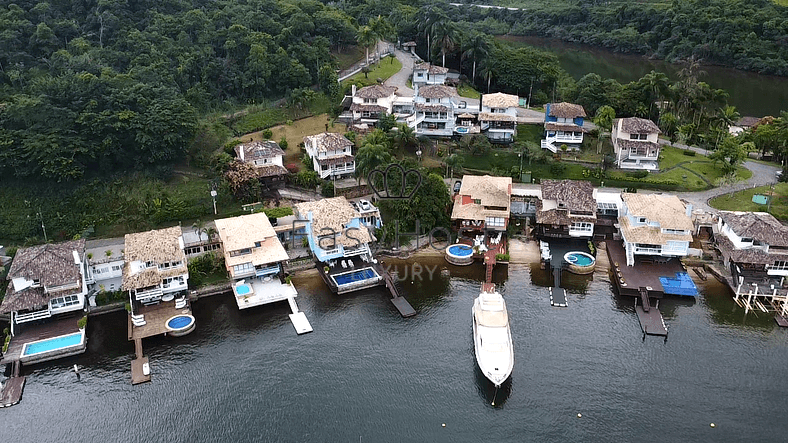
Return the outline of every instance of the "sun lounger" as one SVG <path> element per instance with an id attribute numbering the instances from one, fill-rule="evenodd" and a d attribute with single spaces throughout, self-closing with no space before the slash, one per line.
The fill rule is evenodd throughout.
<path id="1" fill-rule="evenodd" d="M 185 297 L 181 297 L 181 298 L 176 299 L 175 304 L 175 309 L 182 309 L 186 307 L 187 305 L 187 301 Z"/>

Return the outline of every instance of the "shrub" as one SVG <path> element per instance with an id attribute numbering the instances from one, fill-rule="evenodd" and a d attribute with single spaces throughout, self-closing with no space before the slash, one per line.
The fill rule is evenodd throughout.
<path id="1" fill-rule="evenodd" d="M 556 162 L 551 164 L 549 170 L 550 168 L 550 173 L 554 175 L 555 176 L 559 176 L 564 173 L 566 169 L 566 165 L 563 164 L 559 162 Z"/>
<path id="2" fill-rule="evenodd" d="M 79 329 L 85 329 L 87 322 L 87 316 L 83 316 L 78 320 L 77 325 Z"/>
<path id="3" fill-rule="evenodd" d="M 286 138 L 286 137 L 283 136 L 280 140 L 279 143 L 281 149 L 286 151 L 288 147 L 288 142 Z"/>
<path id="4" fill-rule="evenodd" d="M 321 195 L 324 197 L 334 197 L 335 193 L 335 190 L 333 182 L 329 181 L 324 183 L 321 187 Z"/>
<path id="5" fill-rule="evenodd" d="M 696 152 L 688 149 L 687 150 L 683 150 L 682 153 L 683 155 L 692 157 L 696 156 Z"/>
<path id="6" fill-rule="evenodd" d="M 298 173 L 300 169 L 299 165 L 294 163 L 290 163 L 285 166 L 289 173 L 294 174 Z"/>
<path id="7" fill-rule="evenodd" d="M 262 135 L 266 140 L 271 139 L 271 138 L 273 135 L 272 130 L 270 129 L 266 129 L 262 131 Z"/>
<path id="8" fill-rule="evenodd" d="M 507 262 L 510 260 L 510 255 L 508 254 L 496 254 L 496 261 Z"/>
<path id="9" fill-rule="evenodd" d="M 279 218 L 288 216 L 293 215 L 293 211 L 291 207 L 283 206 L 281 207 L 264 209 L 263 212 L 270 218 Z"/>
<path id="10" fill-rule="evenodd" d="M 124 307 L 127 312 L 131 312 L 131 304 L 127 302 L 128 303 L 125 303 Z"/>
<path id="11" fill-rule="evenodd" d="M 644 170 L 637 170 L 639 171 L 628 172 L 627 171 L 626 176 L 634 178 L 641 179 L 648 177 L 649 173 L 648 171 Z"/>
<path id="12" fill-rule="evenodd" d="M 4 354 L 8 351 L 8 347 L 11 340 L 11 336 L 10 333 L 7 333 L 5 337 L 5 338 L 2 350 Z"/>
<path id="13" fill-rule="evenodd" d="M 223 149 L 224 152 L 232 156 L 236 155 L 235 154 L 235 146 L 236 146 L 242 143 L 240 139 L 233 139 L 224 144 Z"/>

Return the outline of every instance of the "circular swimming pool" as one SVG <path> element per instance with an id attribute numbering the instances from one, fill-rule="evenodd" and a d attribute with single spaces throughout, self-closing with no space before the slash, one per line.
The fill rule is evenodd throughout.
<path id="1" fill-rule="evenodd" d="M 193 316 L 183 314 L 172 317 L 166 321 L 166 327 L 170 335 L 174 336 L 178 336 L 185 335 L 189 333 L 194 329 L 195 325 L 195 319 Z"/>
<path id="2" fill-rule="evenodd" d="M 469 265 L 473 263 L 473 250 L 470 246 L 462 244 L 456 244 L 448 247 L 445 252 L 446 260 L 450 263 L 457 265 Z"/>
<path id="3" fill-rule="evenodd" d="M 245 284 L 241 284 L 243 285 L 237 285 L 235 288 L 237 294 L 240 295 L 244 295 L 249 294 L 251 290 L 249 286 Z"/>
<path id="4" fill-rule="evenodd" d="M 563 259 L 569 264 L 568 269 L 571 273 L 580 274 L 588 274 L 594 271 L 595 265 L 595 258 L 591 255 L 587 253 L 579 251 L 573 251 L 565 254 Z"/>
<path id="5" fill-rule="evenodd" d="M 464 134 L 469 133 L 470 129 L 466 127 L 462 127 L 462 126 L 460 127 L 456 127 L 455 130 L 457 133 Z"/>

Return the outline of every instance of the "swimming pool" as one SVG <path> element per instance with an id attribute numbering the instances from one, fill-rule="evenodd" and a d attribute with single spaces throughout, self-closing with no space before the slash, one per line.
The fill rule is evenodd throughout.
<path id="1" fill-rule="evenodd" d="M 573 251 L 565 254 L 563 259 L 569 264 L 568 269 L 571 273 L 580 274 L 588 274 L 594 271 L 595 265 L 595 258 L 591 255 L 587 253 L 579 251 Z"/>
<path id="2" fill-rule="evenodd" d="M 190 315 L 177 315 L 167 320 L 166 325 L 170 335 L 175 336 L 179 336 L 187 334 L 193 330 L 195 325 L 195 318 Z"/>
<path id="3" fill-rule="evenodd" d="M 455 130 L 456 132 L 461 134 L 465 134 L 469 133 L 470 129 L 468 127 L 464 127 L 460 126 L 461 127 L 456 127 Z"/>
<path id="4" fill-rule="evenodd" d="M 371 268 L 365 268 L 360 270 L 331 276 L 331 277 L 335 282 L 338 286 L 348 285 L 348 284 L 360 282 L 378 277 L 378 274 Z"/>
<path id="5" fill-rule="evenodd" d="M 445 252 L 445 258 L 451 264 L 463 266 L 472 264 L 474 260 L 472 256 L 474 250 L 469 245 L 461 244 L 455 244 L 448 247 Z"/>
<path id="6" fill-rule="evenodd" d="M 82 331 L 76 333 L 28 343 L 24 345 L 22 352 L 23 357 L 57 350 L 79 345 L 83 344 L 83 337 L 84 335 Z"/>
<path id="7" fill-rule="evenodd" d="M 235 286 L 235 290 L 238 295 L 245 295 L 250 293 L 251 289 L 249 285 L 245 284 L 240 284 L 242 285 L 237 285 Z"/>

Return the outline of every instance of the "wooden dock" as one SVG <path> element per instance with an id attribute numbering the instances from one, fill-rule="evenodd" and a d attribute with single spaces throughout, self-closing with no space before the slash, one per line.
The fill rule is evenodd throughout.
<path id="1" fill-rule="evenodd" d="M 287 299 L 292 312 L 289 317 L 295 329 L 297 334 L 301 334 L 308 333 L 313 331 L 311 325 L 303 312 L 299 311 L 298 307 L 295 301 L 294 297 L 290 297 Z"/>
<path id="2" fill-rule="evenodd" d="M 389 272 L 383 270 L 383 273 L 385 285 L 392 297 L 391 302 L 404 318 L 415 316 L 417 312 L 409 303 L 405 298 L 400 295 L 397 287 Z"/>
<path id="3" fill-rule="evenodd" d="M 788 329 L 788 318 L 779 314 L 775 314 L 775 320 L 780 327 L 787 327 Z"/>
<path id="4" fill-rule="evenodd" d="M 132 378 L 132 385 L 139 384 L 152 381 L 151 380 L 149 361 L 148 357 L 143 356 L 142 339 L 140 338 L 134 339 L 135 347 L 135 354 L 136 358 L 131 362 Z M 147 368 L 147 371 L 144 369 Z"/>
<path id="5" fill-rule="evenodd" d="M 680 261 L 674 258 L 665 263 L 653 263 L 636 255 L 636 261 L 634 266 L 627 266 L 624 248 L 620 241 L 607 241 L 606 248 L 611 265 L 612 279 L 619 295 L 640 297 L 639 289 L 644 286 L 648 292 L 649 297 L 662 298 L 665 294 L 659 277 L 673 277 L 678 272 L 686 272 Z"/>
<path id="6" fill-rule="evenodd" d="M 645 300 L 645 302 L 642 306 L 637 304 L 637 297 L 635 300 L 635 308 L 644 336 L 647 335 L 663 336 L 667 338 L 668 332 L 661 313 L 658 308 L 658 304 L 651 308 L 648 298 L 647 291 L 643 287 L 641 300 Z"/>
<path id="7" fill-rule="evenodd" d="M 550 300 L 551 306 L 558 307 L 568 307 L 567 299 L 567 295 L 566 290 L 560 287 L 561 283 L 561 279 L 562 267 L 558 266 L 559 267 L 552 267 L 554 282 L 553 287 L 549 287 Z"/>
<path id="8" fill-rule="evenodd" d="M 21 363 L 17 360 L 12 363 L 12 376 L 4 383 L 0 392 L 0 408 L 12 406 L 20 402 L 26 381 L 26 377 L 19 375 Z"/>

